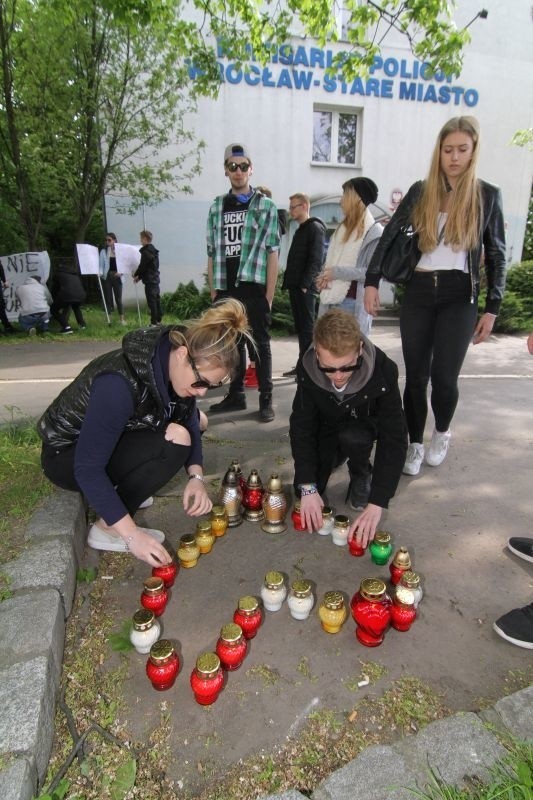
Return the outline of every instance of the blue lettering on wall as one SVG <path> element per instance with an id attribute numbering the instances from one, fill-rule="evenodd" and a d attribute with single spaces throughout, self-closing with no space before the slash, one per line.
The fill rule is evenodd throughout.
<path id="1" fill-rule="evenodd" d="M 363 97 L 393 99 L 422 103 L 435 103 L 457 106 L 463 104 L 471 108 L 479 103 L 479 92 L 474 88 L 454 85 L 454 79 L 440 70 L 433 72 L 428 63 L 415 59 L 376 56 L 370 69 L 370 78 L 356 77 L 348 83 L 341 74 L 334 74 L 330 71 L 337 55 L 333 50 L 300 44 L 296 46 L 290 43 L 269 46 L 269 67 L 258 63 L 250 46 L 247 51 L 251 60 L 245 66 L 227 61 L 227 54 L 222 42 L 217 42 L 218 65 L 221 81 L 231 85 L 245 84 L 250 87 L 258 86 L 299 91 L 308 91 L 313 87 L 318 87 L 328 94 L 359 95 Z M 194 80 L 203 73 L 192 61 L 187 60 L 189 79 Z M 317 76 L 317 70 L 325 73 Z"/>

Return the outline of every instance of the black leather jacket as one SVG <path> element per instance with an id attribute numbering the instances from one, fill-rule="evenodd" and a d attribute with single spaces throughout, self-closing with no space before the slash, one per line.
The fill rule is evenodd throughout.
<path id="1" fill-rule="evenodd" d="M 480 269 L 482 253 L 484 253 L 484 265 L 486 277 L 487 289 L 484 312 L 498 314 L 505 287 L 506 271 L 506 258 L 505 231 L 501 193 L 499 188 L 479 179 L 482 202 L 482 214 L 480 220 L 479 237 L 475 247 L 468 252 L 468 267 L 472 284 L 472 299 L 478 299 L 480 288 Z M 398 230 L 410 217 L 411 212 L 419 198 L 423 187 L 423 182 L 419 181 L 412 185 L 387 225 L 375 251 L 366 275 L 365 286 L 371 286 L 378 288 L 381 277 L 380 266 L 381 253 L 385 251 Z"/>
<path id="2" fill-rule="evenodd" d="M 152 365 L 152 358 L 159 341 L 168 331 L 178 326 L 141 329 L 127 333 L 123 340 L 122 349 L 109 352 L 91 361 L 73 381 L 60 394 L 51 404 L 37 423 L 37 430 L 44 443 L 58 449 L 70 446 L 77 441 L 85 416 L 93 380 L 99 375 L 106 373 L 117 373 L 125 377 L 130 386 L 134 400 L 134 412 L 126 426 L 128 430 L 146 428 L 156 429 L 166 421 L 164 407 L 156 382 Z M 185 420 L 191 414 L 195 404 L 184 398 L 172 418 Z"/>

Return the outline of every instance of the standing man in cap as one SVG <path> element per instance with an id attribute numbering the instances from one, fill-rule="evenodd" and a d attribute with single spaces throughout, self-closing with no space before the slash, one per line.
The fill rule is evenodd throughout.
<path id="1" fill-rule="evenodd" d="M 257 350 L 256 368 L 259 388 L 259 419 L 267 423 L 275 418 L 272 403 L 272 362 L 269 331 L 271 320 L 271 310 L 278 271 L 278 254 L 280 243 L 277 208 L 271 200 L 251 187 L 252 161 L 248 148 L 242 144 L 234 143 L 227 146 L 224 153 L 224 171 L 231 184 L 229 193 L 216 197 L 209 211 L 207 226 L 208 282 L 213 301 L 230 296 L 244 303 Z M 243 382 L 246 364 L 245 346 L 242 340 L 240 347 L 240 366 L 230 385 L 228 394 L 220 402 L 210 406 L 210 413 L 230 412 L 247 408 Z"/>
<path id="2" fill-rule="evenodd" d="M 312 342 L 314 321 L 316 316 L 316 296 L 318 292 L 315 282 L 324 262 L 326 227 L 320 218 L 310 216 L 310 198 L 304 193 L 295 193 L 289 197 L 289 215 L 299 226 L 294 234 L 287 258 L 287 265 L 284 275 L 282 289 L 288 289 L 293 317 L 299 344 L 299 358 L 301 359 Z M 296 366 L 284 374 L 285 377 L 296 375 Z"/>

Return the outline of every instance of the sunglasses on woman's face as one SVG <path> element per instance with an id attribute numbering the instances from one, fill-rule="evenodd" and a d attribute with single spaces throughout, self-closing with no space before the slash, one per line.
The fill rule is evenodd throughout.
<path id="1" fill-rule="evenodd" d="M 190 384 L 191 388 L 200 389 L 206 389 L 208 390 L 220 388 L 222 386 L 228 381 L 228 376 L 219 382 L 214 384 L 210 382 L 201 376 L 197 369 L 196 365 L 193 359 L 189 353 L 188 355 L 188 359 L 196 380 Z"/>

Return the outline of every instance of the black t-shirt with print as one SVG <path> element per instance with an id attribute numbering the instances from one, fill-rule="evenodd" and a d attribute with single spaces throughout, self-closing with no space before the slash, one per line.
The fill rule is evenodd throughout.
<path id="1" fill-rule="evenodd" d="M 235 284 L 240 263 L 240 259 L 242 239 L 242 233 L 252 194 L 245 202 L 241 202 L 235 194 L 229 192 L 224 199 L 222 212 L 223 216 L 224 241 L 227 284 L 226 292 L 237 298 L 241 298 L 264 295 L 265 287 L 253 282 L 240 282 L 237 288 Z"/>

